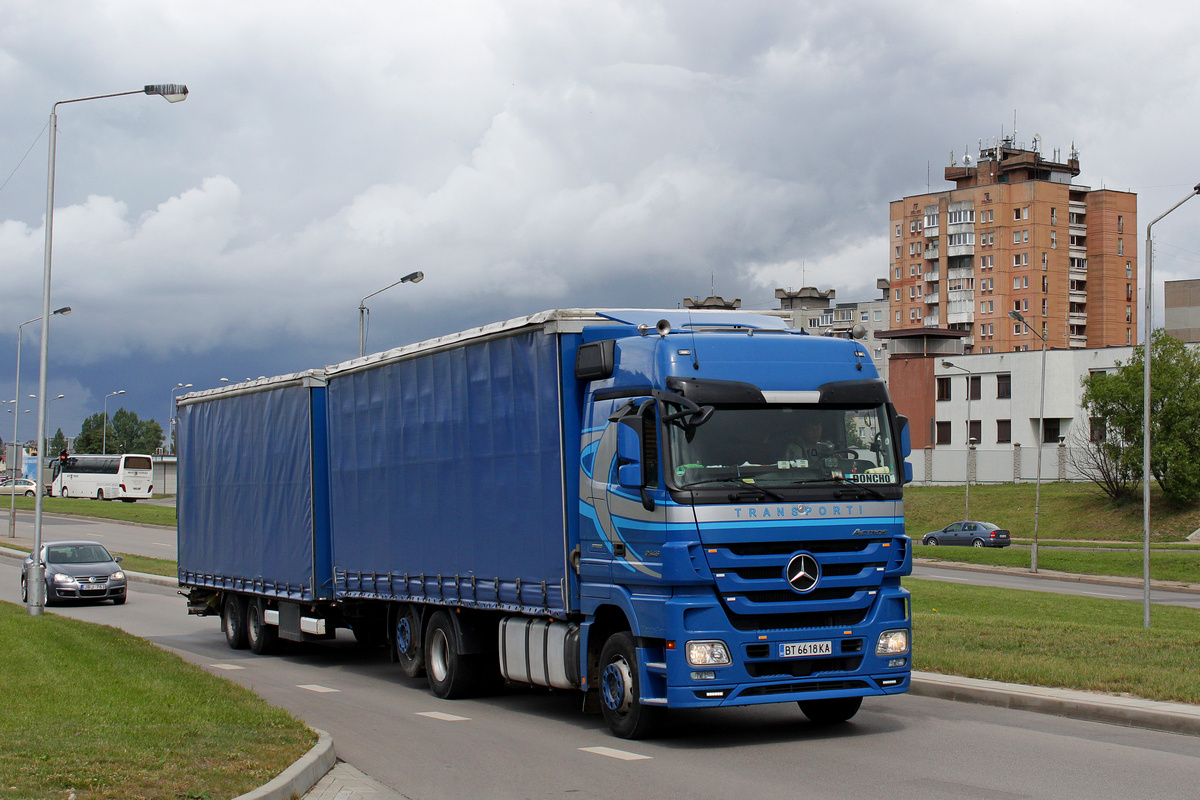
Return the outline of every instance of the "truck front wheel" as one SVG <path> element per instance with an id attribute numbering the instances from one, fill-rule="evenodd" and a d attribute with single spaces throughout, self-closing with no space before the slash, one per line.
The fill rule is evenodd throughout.
<path id="1" fill-rule="evenodd" d="M 848 697 L 806 701 L 797 701 L 803 714 L 814 724 L 823 725 L 837 724 L 848 721 L 858 712 L 862 702 L 862 697 Z"/>
<path id="2" fill-rule="evenodd" d="M 230 649 L 245 649 L 247 645 L 246 624 L 246 603 L 244 599 L 234 594 L 225 595 L 221 616 L 222 628 Z"/>
<path id="3" fill-rule="evenodd" d="M 646 706 L 641 703 L 641 690 L 638 674 L 637 652 L 632 635 L 627 630 L 611 635 L 601 650 L 599 682 L 602 714 L 611 732 L 617 737 L 627 739 L 639 739 L 653 735 L 665 722 L 666 708 Z"/>
<path id="4" fill-rule="evenodd" d="M 425 659 L 420 635 L 420 618 L 413 605 L 404 605 L 398 612 L 395 624 L 395 637 L 396 655 L 402 671 L 407 677 L 416 678 L 425 674 Z"/>

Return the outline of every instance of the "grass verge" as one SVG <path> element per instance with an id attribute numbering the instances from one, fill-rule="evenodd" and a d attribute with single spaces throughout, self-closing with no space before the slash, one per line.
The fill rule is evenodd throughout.
<path id="1" fill-rule="evenodd" d="M 1095 551 L 1076 548 L 1058 549 L 1038 547 L 1038 568 L 1076 574 L 1143 578 L 1143 555 L 1140 549 Z M 1031 554 L 1028 548 L 987 548 L 927 546 L 914 543 L 914 557 L 931 560 L 1029 569 L 1031 563 Z M 1200 549 L 1186 550 L 1164 550 L 1153 550 L 1150 559 L 1151 579 L 1200 584 Z"/>
<path id="2" fill-rule="evenodd" d="M 43 501 L 43 512 L 50 513 L 85 516 L 118 521 L 174 527 L 177 523 L 176 508 L 171 506 L 154 505 L 142 502 L 99 501 L 92 499 L 68 497 L 69 498 L 45 497 Z M 25 511 L 34 511 L 35 498 L 18 497 L 15 504 L 17 509 Z M 0 502 L 4 507 L 8 506 L 8 497 L 0 498 Z"/>
<path id="3" fill-rule="evenodd" d="M 213 798 L 238 796 L 268 781 L 306 752 L 316 741 L 315 733 L 285 711 L 270 706 L 246 688 L 209 674 L 168 652 L 118 630 L 51 614 L 30 618 L 20 606 L 0 602 L 0 642 L 33 644 L 5 648 L 6 673 L 20 677 L 20 690 L 8 692 L 0 711 L 0 798 L 64 798 L 74 789 L 78 800 L 152 798 Z"/>
<path id="4" fill-rule="evenodd" d="M 1152 608 L 1152 628 L 1143 628 L 1143 607 L 1137 603 L 906 579 L 903 584 L 912 592 L 914 669 L 939 673 L 1008 682 L 1141 697 L 1152 700 L 1200 704 L 1200 610 L 1157 605 Z"/>
<path id="5" fill-rule="evenodd" d="M 1140 502 L 1116 507 L 1091 484 L 1055 482 L 1042 484 L 1040 490 L 1039 539 L 1142 541 L 1142 510 Z M 970 514 L 973 519 L 988 521 L 1010 530 L 1014 537 L 1032 539 L 1036 488 L 1032 483 L 991 485 L 972 485 L 970 492 Z M 963 486 L 909 486 L 905 487 L 906 533 L 915 539 L 963 518 L 965 511 L 965 490 Z M 1151 542 L 1179 542 L 1200 527 L 1200 506 L 1181 508 L 1170 506 L 1163 501 L 1157 486 L 1153 486 L 1151 494 Z"/>

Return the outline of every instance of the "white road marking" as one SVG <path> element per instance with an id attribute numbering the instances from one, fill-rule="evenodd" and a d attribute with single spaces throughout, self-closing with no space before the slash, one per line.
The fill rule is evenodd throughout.
<path id="1" fill-rule="evenodd" d="M 314 684 L 309 684 L 307 685 L 297 685 L 297 688 L 299 688 L 319 693 L 333 693 L 340 692 L 340 690 Z"/>
<path id="2" fill-rule="evenodd" d="M 213 668 L 225 670 L 241 670 L 246 668 L 240 665 L 224 663 L 222 664 L 211 664 L 210 666 Z"/>
<path id="3" fill-rule="evenodd" d="M 590 747 L 578 748 L 582 751 L 626 761 L 645 760 L 651 760 L 653 757 L 601 746 L 596 747 Z"/>
<path id="4" fill-rule="evenodd" d="M 1103 593 L 1082 591 L 1081 594 L 1098 597 L 1125 599 L 1126 595 L 1107 593 Z"/>
<path id="5" fill-rule="evenodd" d="M 173 547 L 176 545 L 168 543 L 151 542 L 151 544 L 162 547 Z"/>
<path id="6" fill-rule="evenodd" d="M 448 722 L 463 721 L 469 721 L 470 718 L 455 715 L 442 712 L 416 712 L 416 715 Z"/>

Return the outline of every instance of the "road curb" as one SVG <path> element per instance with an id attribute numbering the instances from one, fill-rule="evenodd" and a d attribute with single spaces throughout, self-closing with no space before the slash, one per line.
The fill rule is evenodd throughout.
<path id="1" fill-rule="evenodd" d="M 1029 711 L 1085 720 L 1192 735 L 1200 735 L 1200 706 L 1170 702 L 1153 701 L 1121 696 L 1104 695 L 1073 690 L 1022 685 L 913 671 L 909 691 L 915 695 Z"/>
<path id="2" fill-rule="evenodd" d="M 305 795 L 331 770 L 336 762 L 336 755 L 332 737 L 328 732 L 313 728 L 318 735 L 318 741 L 307 753 L 272 780 L 257 789 L 239 796 L 233 800 L 288 800 Z"/>

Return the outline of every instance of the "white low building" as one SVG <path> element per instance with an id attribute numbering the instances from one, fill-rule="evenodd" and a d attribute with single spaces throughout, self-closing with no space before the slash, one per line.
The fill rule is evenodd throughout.
<path id="1" fill-rule="evenodd" d="M 970 468 L 975 482 L 992 483 L 1034 481 L 1038 474 L 1039 411 L 1042 407 L 1042 350 L 948 356 L 934 365 L 935 393 L 932 446 L 911 454 L 915 482 L 934 484 L 963 483 Z M 1082 382 L 1089 374 L 1112 371 L 1132 358 L 1133 348 L 1124 346 L 1094 349 L 1058 349 L 1045 351 L 1044 437 L 1041 446 L 1041 476 L 1043 480 L 1077 480 L 1081 477 L 1070 468 L 1068 449 L 1091 436 L 1090 424 L 1081 407 Z M 969 457 L 968 436 L 973 440 L 973 458 Z"/>

